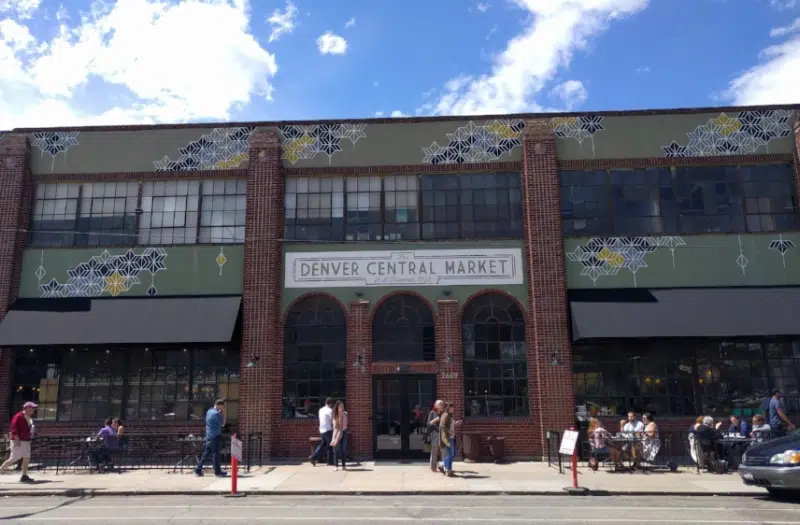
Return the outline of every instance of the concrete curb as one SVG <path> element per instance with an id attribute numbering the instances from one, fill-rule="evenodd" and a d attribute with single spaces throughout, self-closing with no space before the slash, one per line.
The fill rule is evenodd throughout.
<path id="1" fill-rule="evenodd" d="M 271 491 L 265 490 L 243 491 L 242 493 L 249 496 L 370 496 L 532 496 L 598 496 L 611 497 L 615 496 L 668 497 L 754 497 L 767 496 L 767 492 L 725 491 L 705 491 L 701 492 L 677 491 L 619 491 L 590 489 L 586 492 L 578 495 L 563 491 L 359 491 Z M 90 489 L 76 489 L 72 490 L 47 491 L 0 490 L 0 497 L 101 497 L 186 496 L 228 496 L 229 491 L 192 490 L 182 491 L 98 491 Z"/>

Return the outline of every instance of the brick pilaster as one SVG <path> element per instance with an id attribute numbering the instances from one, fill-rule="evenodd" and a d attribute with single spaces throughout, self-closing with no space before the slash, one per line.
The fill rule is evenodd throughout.
<path id="1" fill-rule="evenodd" d="M 348 423 L 351 435 L 349 446 L 352 456 L 360 458 L 367 458 L 372 456 L 373 427 L 372 422 L 372 352 L 371 319 L 368 300 L 356 300 L 349 304 L 347 331 L 346 390 L 348 417 Z M 362 366 L 355 366 L 360 354 Z"/>
<path id="2" fill-rule="evenodd" d="M 280 419 L 283 373 L 283 343 L 278 340 L 280 317 L 280 301 L 281 293 L 284 184 L 280 158 L 280 142 L 274 130 L 259 130 L 250 137 L 247 191 L 247 216 L 245 242 L 243 289 L 243 331 L 241 351 L 242 382 L 240 396 L 240 427 L 243 434 L 261 432 L 263 436 L 263 450 L 267 459 L 273 455 L 273 431 Z M 259 358 L 254 367 L 246 368 L 247 363 L 255 356 Z"/>
<path id="3" fill-rule="evenodd" d="M 526 122 L 523 147 L 523 170 L 521 178 L 529 296 L 529 307 L 526 330 L 527 355 L 529 366 L 529 392 L 533 422 L 539 427 L 537 434 L 541 450 L 545 450 L 545 430 L 565 428 L 574 423 L 574 398 L 572 372 L 571 346 L 568 332 L 566 286 L 562 225 L 560 215 L 560 189 L 555 137 L 548 119 L 540 119 Z M 555 357 L 559 362 L 553 363 Z"/>
<path id="4" fill-rule="evenodd" d="M 464 412 L 464 404 L 463 351 L 461 327 L 457 300 L 439 300 L 435 321 L 436 357 L 438 366 L 437 389 L 437 398 L 453 403 L 455 407 L 455 413 L 460 420 Z"/>
<path id="5" fill-rule="evenodd" d="M 30 149 L 27 136 L 19 134 L 10 134 L 0 140 L 0 320 L 4 317 L 10 305 L 16 297 L 21 271 L 21 261 L 27 238 L 26 232 L 29 221 L 31 201 L 31 179 L 28 162 Z M 8 420 L 9 409 L 8 405 L 13 373 L 13 351 L 9 349 L 0 349 L 0 431 L 4 430 Z"/>

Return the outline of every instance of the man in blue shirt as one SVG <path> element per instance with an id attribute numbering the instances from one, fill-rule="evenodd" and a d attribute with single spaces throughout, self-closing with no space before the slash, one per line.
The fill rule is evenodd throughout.
<path id="1" fill-rule="evenodd" d="M 223 477 L 227 474 L 222 471 L 220 463 L 220 455 L 222 435 L 222 430 L 225 423 L 224 418 L 224 400 L 219 399 L 215 401 L 215 406 L 208 410 L 206 417 L 206 427 L 205 446 L 204 451 L 195 470 L 196 476 L 203 476 L 203 467 L 209 455 L 213 456 L 213 466 L 216 477 Z"/>
<path id="2" fill-rule="evenodd" d="M 748 424 L 744 421 L 740 419 L 737 415 L 731 415 L 729 419 L 730 423 L 729 427 L 728 432 L 732 434 L 740 434 L 743 436 L 748 436 L 750 432 L 750 428 Z"/>
<path id="3" fill-rule="evenodd" d="M 772 396 L 769 400 L 768 407 L 768 420 L 772 433 L 773 437 L 779 437 L 785 435 L 787 429 L 792 432 L 795 428 L 795 427 L 784 413 L 780 401 L 782 393 L 778 388 L 772 391 Z"/>

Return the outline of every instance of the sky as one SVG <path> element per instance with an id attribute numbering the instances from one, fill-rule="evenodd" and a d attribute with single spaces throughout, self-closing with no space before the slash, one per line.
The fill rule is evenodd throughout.
<path id="1" fill-rule="evenodd" d="M 800 103 L 800 0 L 127 0 L 0 0 L 0 128 L 239 121 L 256 121 L 611 110 Z"/>

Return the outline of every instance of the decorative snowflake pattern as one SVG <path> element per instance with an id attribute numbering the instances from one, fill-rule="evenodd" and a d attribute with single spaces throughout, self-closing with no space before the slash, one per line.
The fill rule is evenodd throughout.
<path id="1" fill-rule="evenodd" d="M 70 132 L 54 131 L 49 131 L 45 132 L 34 132 L 33 137 L 32 146 L 40 150 L 40 154 L 43 158 L 45 152 L 51 156 L 51 171 L 54 167 L 55 159 L 58 154 L 62 153 L 66 154 L 69 149 L 79 144 L 78 139 L 79 132 L 75 131 Z"/>
<path id="2" fill-rule="evenodd" d="M 349 140 L 353 146 L 360 140 L 366 137 L 366 124 L 353 124 L 343 123 L 341 124 L 297 125 L 283 125 L 278 128 L 281 139 L 282 158 L 293 164 L 302 159 L 312 159 L 321 154 L 327 155 L 329 160 L 337 153 L 342 151 L 341 140 Z"/>
<path id="3" fill-rule="evenodd" d="M 604 117 L 597 115 L 588 115 L 576 117 L 556 117 L 551 120 L 554 132 L 558 138 L 573 138 L 580 144 L 587 139 L 592 139 L 597 132 L 605 130 L 602 123 Z"/>
<path id="4" fill-rule="evenodd" d="M 675 141 L 662 147 L 666 157 L 698 157 L 735 155 L 755 153 L 761 146 L 768 147 L 769 143 L 776 138 L 788 137 L 791 133 L 791 110 L 755 110 L 738 112 L 735 117 L 724 113 L 687 133 L 688 143 L 684 146 Z"/>
<path id="5" fill-rule="evenodd" d="M 160 160 L 153 161 L 156 171 L 189 171 L 223 169 L 230 169 L 238 167 L 244 162 L 248 160 L 249 145 L 248 140 L 256 127 L 236 127 L 232 128 L 213 128 L 210 133 L 202 135 L 200 139 L 190 142 L 184 147 L 179 149 L 180 157 L 173 161 L 167 156 Z"/>
<path id="6" fill-rule="evenodd" d="M 149 273 L 152 277 L 158 272 L 166 269 L 165 259 L 168 253 L 162 248 L 146 248 L 139 255 L 131 249 L 121 255 L 112 255 L 106 250 L 99 255 L 91 257 L 88 261 L 83 262 L 67 272 L 69 277 L 67 281 L 60 283 L 55 278 L 44 284 L 40 284 L 41 296 L 46 298 L 55 297 L 96 297 L 105 294 L 117 296 L 128 291 L 135 285 L 141 284 L 139 278 L 142 273 Z M 152 284 L 147 292 L 151 297 L 157 294 L 156 287 Z M 42 266 L 42 278 L 45 273 Z"/>
<path id="7" fill-rule="evenodd" d="M 794 241 L 785 239 L 784 240 L 781 233 L 778 239 L 775 239 L 769 242 L 768 249 L 778 252 L 781 256 L 784 269 L 786 266 L 786 253 L 792 249 L 796 248 Z"/>
<path id="8" fill-rule="evenodd" d="M 464 126 L 459 127 L 452 133 L 447 134 L 448 141 L 447 145 L 443 146 L 434 141 L 429 147 L 423 147 L 423 162 L 438 165 L 493 161 L 522 144 L 522 134 L 525 124 L 523 120 L 492 120 L 480 125 L 472 121 Z"/>
<path id="9" fill-rule="evenodd" d="M 686 245 L 685 241 L 680 237 L 667 236 L 663 237 L 620 237 L 592 238 L 586 244 L 577 246 L 573 251 L 567 253 L 568 261 L 580 263 L 582 267 L 581 275 L 589 277 L 595 285 L 599 277 L 616 275 L 623 269 L 630 271 L 636 285 L 636 273 L 642 268 L 647 267 L 646 255 L 659 249 L 666 248 L 672 252 L 674 266 L 674 250 L 678 247 Z"/>

